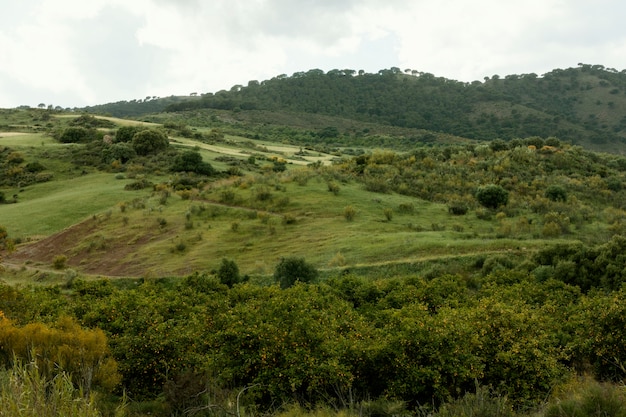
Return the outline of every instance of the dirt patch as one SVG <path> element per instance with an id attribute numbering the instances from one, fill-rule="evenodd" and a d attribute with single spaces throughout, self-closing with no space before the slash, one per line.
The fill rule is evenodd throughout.
<path id="1" fill-rule="evenodd" d="M 133 247 L 140 247 L 153 238 L 149 231 L 135 240 L 130 247 L 128 241 L 128 236 L 120 236 L 106 239 L 106 243 L 100 247 L 77 250 L 77 244 L 92 239 L 99 229 L 98 220 L 89 219 L 68 228 L 56 234 L 31 243 L 20 245 L 15 252 L 6 256 L 4 261 L 8 264 L 16 265 L 28 263 L 32 265 L 41 265 L 45 267 L 51 267 L 56 256 L 63 255 L 67 256 L 67 265 L 71 268 L 87 274 L 111 277 L 121 277 L 144 276 L 147 266 L 127 259 L 132 258 Z"/>

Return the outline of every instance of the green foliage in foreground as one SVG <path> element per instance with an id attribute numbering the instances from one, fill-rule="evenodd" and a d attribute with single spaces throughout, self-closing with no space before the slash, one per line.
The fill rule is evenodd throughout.
<path id="1" fill-rule="evenodd" d="M 16 323 L 53 322 L 60 316 L 73 316 L 85 327 L 103 329 L 122 378 L 122 388 L 135 400 L 167 399 L 163 411 L 201 407 L 219 393 L 224 408 L 233 403 L 232 396 L 247 387 L 241 399 L 246 408 L 269 412 L 278 404 L 296 402 L 304 406 L 346 407 L 374 399 L 402 402 L 413 413 L 427 405 L 436 406 L 456 401 L 479 387 L 491 387 L 491 397 L 505 399 L 511 410 L 539 406 L 554 388 L 577 372 L 592 370 L 596 379 L 623 379 L 626 340 L 622 330 L 626 323 L 626 289 L 581 292 L 580 287 L 560 281 L 558 275 L 537 277 L 533 272 L 507 270 L 504 263 L 478 279 L 444 274 L 428 279 L 416 276 L 371 281 L 351 274 L 333 277 L 317 284 L 298 283 L 288 288 L 244 284 L 223 285 L 217 276 L 194 274 L 182 279 L 111 281 L 69 281 L 64 296 L 55 288 L 28 288 L 0 287 L 0 309 Z M 599 247 L 598 254 L 609 254 L 610 248 Z"/>
<path id="2" fill-rule="evenodd" d="M 70 377 L 64 373 L 59 374 L 51 380 L 41 375 L 35 364 L 23 364 L 19 363 L 9 370 L 0 371 L 0 417 L 56 417 L 61 416 L 84 417 L 101 417 L 102 415 L 95 405 L 93 398 L 84 398 L 81 392 L 75 389 Z"/>

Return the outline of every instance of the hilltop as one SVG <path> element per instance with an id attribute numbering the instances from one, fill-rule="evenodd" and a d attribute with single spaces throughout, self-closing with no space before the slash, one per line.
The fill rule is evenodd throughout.
<path id="1" fill-rule="evenodd" d="M 402 129 L 409 143 L 428 141 L 441 134 L 477 140 L 511 139 L 535 136 L 554 137 L 595 150 L 623 153 L 626 136 L 626 73 L 598 65 L 580 64 L 577 68 L 557 69 L 542 75 L 528 74 L 485 77 L 484 81 L 465 83 L 414 70 L 387 69 L 374 73 L 350 70 L 311 70 L 290 75 L 281 75 L 265 81 L 249 81 L 246 86 L 236 85 L 227 90 L 171 101 L 155 100 L 150 103 L 159 103 L 160 109 L 187 118 L 190 112 L 206 109 L 227 111 L 237 120 L 258 120 L 290 127 L 311 128 L 325 137 L 349 146 L 351 140 L 365 140 L 372 126 L 357 128 L 355 124 L 367 123 L 379 129 L 386 128 Z M 111 104 L 92 109 L 107 112 L 121 117 L 148 114 L 138 106 L 127 108 L 125 115 L 120 105 Z M 315 124 L 321 116 L 326 119 L 326 127 Z"/>

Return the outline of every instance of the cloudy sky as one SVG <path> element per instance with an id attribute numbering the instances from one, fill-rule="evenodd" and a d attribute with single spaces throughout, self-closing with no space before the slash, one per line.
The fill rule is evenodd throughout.
<path id="1" fill-rule="evenodd" d="M 65 107 L 77 107 L 145 97 L 214 92 L 253 80 L 262 81 L 278 75 L 313 69 L 351 69 L 372 72 L 392 67 L 412 69 L 462 81 L 483 80 L 485 76 L 533 73 L 541 75 L 555 68 L 575 67 L 579 63 L 598 64 L 621 71 L 626 67 L 626 2 L 618 0 L 379 0 L 0 0 L 0 108 L 44 104 Z"/>

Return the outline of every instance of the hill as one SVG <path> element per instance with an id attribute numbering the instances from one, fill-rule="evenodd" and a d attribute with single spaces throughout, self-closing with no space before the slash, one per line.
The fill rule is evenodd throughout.
<path id="1" fill-rule="evenodd" d="M 531 136 L 547 137 L 552 136 L 594 149 L 623 153 L 626 134 L 626 121 L 623 116 L 626 105 L 626 73 L 596 65 L 581 64 L 578 68 L 558 69 L 541 76 L 530 74 L 486 77 L 484 82 L 465 83 L 434 76 L 429 73 L 393 68 L 373 74 L 348 70 L 333 70 L 325 73 L 319 69 L 296 73 L 291 76 L 282 75 L 262 82 L 250 81 L 247 86 L 237 85 L 226 91 L 204 94 L 198 99 L 171 104 L 165 109 L 169 112 L 178 112 L 205 108 L 227 110 L 239 114 L 260 111 L 282 114 L 283 125 L 290 125 L 289 114 L 299 118 L 323 115 L 367 123 L 441 133 L 470 139 L 483 140 L 523 138 Z M 340 130 L 335 134 L 346 134 Z"/>
<path id="2" fill-rule="evenodd" d="M 450 134 L 329 115 L 275 110 L 197 109 L 141 116 L 142 121 L 40 109 L 0 110 L 0 409 L 22 410 L 63 401 L 75 407 L 88 401 L 94 415 L 140 416 L 203 415 L 357 416 L 368 415 L 452 415 L 559 416 L 565 408 L 610 416 L 609 410 L 624 410 L 626 295 L 626 157 L 592 151 L 553 136 L 474 141 Z"/>

